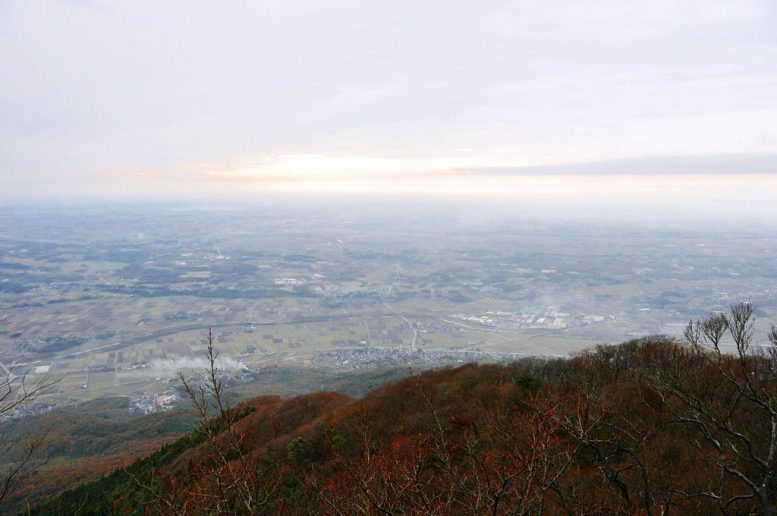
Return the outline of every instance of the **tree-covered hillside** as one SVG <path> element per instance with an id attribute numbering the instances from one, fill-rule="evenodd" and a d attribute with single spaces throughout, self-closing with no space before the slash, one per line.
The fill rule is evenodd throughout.
<path id="1" fill-rule="evenodd" d="M 729 315 L 716 314 L 687 328 L 685 343 L 658 337 L 632 341 L 616 346 L 602 346 L 569 359 L 527 360 L 506 366 L 474 365 L 425 372 L 384 386 L 357 400 L 327 391 L 286 399 L 266 397 L 219 409 L 223 388 L 215 374 L 210 385 L 191 386 L 193 398 L 202 415 L 199 429 L 149 457 L 92 484 L 83 485 L 32 511 L 36 514 L 180 513 L 389 514 L 411 513 L 500 514 L 697 514 L 714 512 L 772 514 L 777 507 L 774 476 L 777 469 L 777 330 L 763 348 L 753 346 L 752 312 L 748 305 L 737 305 Z M 722 353 L 727 338 L 734 353 Z"/>
<path id="2" fill-rule="evenodd" d="M 82 483 L 94 481 L 159 449 L 164 444 L 169 444 L 195 427 L 196 417 L 188 405 L 172 411 L 142 416 L 129 410 L 129 400 L 125 397 L 111 397 L 59 408 L 48 412 L 6 422 L 0 428 L 4 462 L 0 459 L 0 471 L 9 472 L 18 465 L 18 457 L 23 456 L 29 441 L 40 442 L 30 460 L 9 482 L 7 496 L 0 500 L 0 513 L 24 511 L 28 505 L 36 505 Z M 286 397 L 323 389 L 341 392 L 353 396 L 361 396 L 383 383 L 405 376 L 408 371 L 395 369 L 341 373 L 331 370 L 273 366 L 259 370 L 253 378 L 230 384 L 228 398 L 231 403 L 256 397 L 258 393 L 271 393 Z"/>

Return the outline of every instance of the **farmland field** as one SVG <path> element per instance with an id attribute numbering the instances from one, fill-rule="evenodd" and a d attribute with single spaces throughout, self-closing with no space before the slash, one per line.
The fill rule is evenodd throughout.
<path id="1" fill-rule="evenodd" d="M 758 305 L 759 325 L 764 325 L 777 314 L 775 235 L 768 229 L 736 232 L 724 239 L 719 232 L 663 229 L 640 233 L 632 227 L 599 224 L 582 231 L 558 221 L 541 226 L 530 220 L 520 222 L 484 218 L 465 224 L 446 216 L 387 208 L 320 206 L 303 209 L 272 205 L 237 209 L 182 206 L 150 206 L 144 210 L 76 208 L 53 211 L 13 208 L 0 223 L 0 362 L 4 368 L 61 378 L 55 390 L 39 402 L 47 406 L 110 395 L 153 400 L 159 394 L 178 392 L 177 373 L 198 374 L 210 329 L 222 359 L 221 365 L 236 378 L 253 378 L 267 367 L 344 368 L 387 366 L 422 359 L 422 367 L 458 361 L 456 352 L 467 359 L 489 360 L 526 355 L 565 355 L 599 343 L 616 342 L 646 334 L 679 335 L 688 320 L 746 297 Z M 427 354 L 393 354 L 391 350 L 409 350 Z"/>

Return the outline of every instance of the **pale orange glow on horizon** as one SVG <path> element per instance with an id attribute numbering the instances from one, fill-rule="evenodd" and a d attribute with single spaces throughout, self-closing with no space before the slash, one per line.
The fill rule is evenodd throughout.
<path id="1" fill-rule="evenodd" d="M 491 198 L 536 201 L 628 201 L 643 202 L 664 200 L 677 203 L 692 196 L 710 199 L 747 195 L 762 200 L 777 191 L 777 175 L 765 173 L 717 174 L 707 173 L 677 173 L 669 169 L 666 174 L 600 173 L 543 173 L 537 163 L 533 172 L 521 172 L 528 164 L 522 163 L 517 167 L 509 161 L 492 157 L 473 159 L 426 158 L 422 159 L 392 159 L 357 156 L 326 156 L 307 154 L 275 156 L 227 164 L 201 164 L 177 167 L 168 171 L 114 172 L 103 174 L 91 186 L 98 192 L 175 192 L 182 196 L 190 195 L 201 196 L 213 195 L 240 198 L 265 195 L 276 196 L 421 196 Z"/>

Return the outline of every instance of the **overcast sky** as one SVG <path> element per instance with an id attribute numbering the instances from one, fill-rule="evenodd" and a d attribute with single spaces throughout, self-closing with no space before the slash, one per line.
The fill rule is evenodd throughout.
<path id="1" fill-rule="evenodd" d="M 644 187 L 657 192 L 703 185 L 719 192 L 742 189 L 768 203 L 777 199 L 777 3 L 773 0 L 433 1 L 200 1 L 1 0 L 0 11 L 0 200 L 7 202 L 50 197 L 66 198 L 126 196 L 144 198 L 281 193 L 511 194 L 529 196 L 614 195 Z M 610 176 L 597 182 L 590 175 Z"/>

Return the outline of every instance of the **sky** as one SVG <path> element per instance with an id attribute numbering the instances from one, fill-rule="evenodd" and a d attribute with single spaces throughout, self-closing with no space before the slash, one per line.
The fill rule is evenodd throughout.
<path id="1" fill-rule="evenodd" d="M 766 207 L 777 205 L 777 3 L 772 0 L 436 1 L 403 0 L 223 1 L 0 0 L 0 203 L 50 199 L 182 199 L 215 196 L 301 195 L 496 196 L 520 200 L 623 199 L 681 203 L 691 190 L 703 206 L 725 202 Z"/>

